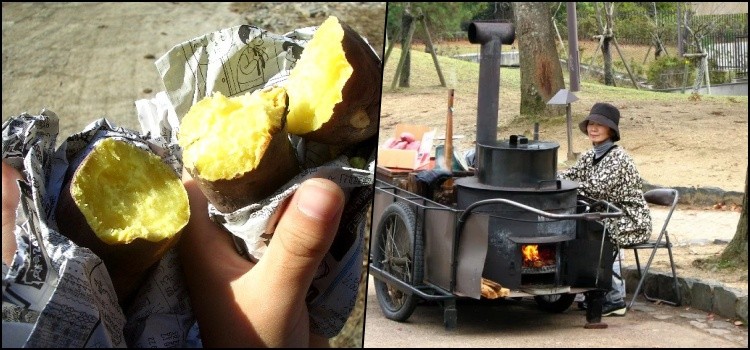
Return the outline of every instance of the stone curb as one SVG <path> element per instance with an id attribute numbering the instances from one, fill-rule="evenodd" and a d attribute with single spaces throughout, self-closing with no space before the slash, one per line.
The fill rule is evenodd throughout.
<path id="1" fill-rule="evenodd" d="M 701 280 L 693 278 L 683 278 L 678 275 L 678 284 L 682 298 L 682 306 L 688 306 L 728 318 L 741 320 L 744 324 L 748 325 L 748 293 L 733 288 L 727 287 L 719 282 L 708 280 Z M 651 297 L 668 300 L 676 300 L 671 274 L 658 271 L 649 271 L 641 289 Z M 635 266 L 623 267 L 623 274 L 625 278 L 627 292 L 631 297 L 638 284 L 639 275 Z"/>
<path id="2" fill-rule="evenodd" d="M 678 191 L 679 195 L 678 203 L 683 204 L 707 206 L 713 205 L 718 203 L 731 204 L 742 206 L 744 193 L 736 191 L 726 191 L 716 187 L 690 187 L 676 186 L 672 187 L 653 184 L 644 181 L 643 190 L 644 192 L 656 188 L 672 188 Z"/>
<path id="3" fill-rule="evenodd" d="M 691 307 L 732 319 L 740 319 L 744 324 L 748 324 L 748 297 L 747 293 L 736 289 L 727 287 L 716 281 L 705 281 L 692 278 L 683 278 L 678 275 L 678 284 L 682 298 L 682 305 Z M 647 191 L 656 188 L 673 188 L 677 190 L 680 197 L 678 203 L 683 204 L 710 206 L 718 203 L 742 205 L 744 193 L 735 191 L 725 191 L 717 187 L 685 187 L 677 186 L 673 187 L 656 185 L 644 182 L 643 190 Z M 671 274 L 658 271 L 650 271 L 642 288 L 649 296 L 667 300 L 675 300 L 675 293 L 672 287 L 673 283 Z M 626 279 L 627 293 L 633 293 L 638 284 L 638 274 L 635 266 L 623 267 L 623 274 Z"/>

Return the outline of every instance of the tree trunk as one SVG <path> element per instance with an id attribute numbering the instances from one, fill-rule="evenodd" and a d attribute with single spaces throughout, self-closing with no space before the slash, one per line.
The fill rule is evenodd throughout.
<path id="1" fill-rule="evenodd" d="M 603 57 L 604 69 L 604 84 L 610 86 L 616 86 L 613 71 L 610 43 L 612 42 L 614 33 L 613 27 L 614 21 L 613 15 L 614 7 L 614 3 L 610 2 L 604 2 L 603 7 L 605 19 L 604 20 L 605 25 L 602 32 L 603 38 L 603 43 L 601 48 Z"/>
<path id="2" fill-rule="evenodd" d="M 401 40 L 401 45 L 402 49 L 407 46 L 408 35 L 404 34 L 409 32 L 410 28 L 413 24 L 414 18 L 411 14 L 408 6 L 404 11 L 402 18 L 401 29 L 401 33 L 403 33 Z M 403 67 L 399 77 L 399 87 L 409 87 L 410 69 L 410 50 L 406 50 L 402 50 L 402 55 L 405 55 Z"/>
<path id="3" fill-rule="evenodd" d="M 612 39 L 610 36 L 605 36 L 603 40 L 602 49 L 601 47 L 603 57 L 604 65 L 604 81 L 605 85 L 611 86 L 615 86 L 611 54 L 610 43 Z"/>
<path id="4" fill-rule="evenodd" d="M 516 39 L 518 43 L 520 64 L 521 94 L 520 115 L 537 116 L 543 119 L 559 116 L 565 114 L 565 106 L 558 106 L 546 104 L 559 90 L 565 88 L 561 66 L 555 42 L 555 34 L 551 18 L 549 3 L 537 2 L 513 2 L 513 9 L 516 26 Z"/>
<path id="5" fill-rule="evenodd" d="M 720 260 L 730 261 L 734 266 L 747 266 L 748 260 L 748 234 L 747 230 L 748 226 L 748 216 L 747 212 L 748 206 L 748 172 L 746 169 L 746 181 L 745 190 L 743 198 L 742 209 L 741 215 L 738 223 L 736 232 L 733 238 L 727 246 L 721 253 Z"/>

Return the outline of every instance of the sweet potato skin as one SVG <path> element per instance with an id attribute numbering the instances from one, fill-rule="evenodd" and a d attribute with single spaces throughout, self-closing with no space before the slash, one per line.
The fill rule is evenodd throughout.
<path id="1" fill-rule="evenodd" d="M 342 89 L 342 101 L 335 105 L 332 117 L 318 129 L 299 136 L 312 141 L 328 144 L 342 144 L 349 145 L 358 143 L 376 134 L 378 130 L 382 81 L 382 72 L 381 61 L 364 39 L 345 22 L 339 22 L 344 31 L 342 42 L 343 49 L 347 60 L 353 69 L 352 75 Z"/>
<path id="2" fill-rule="evenodd" d="M 201 190 L 210 202 L 222 213 L 230 213 L 247 206 L 258 202 L 266 198 L 298 174 L 300 170 L 293 145 L 289 141 L 285 128 L 280 128 L 272 137 L 269 144 L 256 168 L 245 173 L 236 178 L 211 181 L 204 179 L 193 169 L 186 169 L 198 184 Z"/>
<path id="3" fill-rule="evenodd" d="M 177 243 L 182 232 L 181 230 L 171 237 L 158 242 L 152 242 L 138 238 L 127 244 L 110 245 L 99 239 L 90 226 L 75 202 L 70 190 L 72 181 L 68 181 L 61 191 L 56 208 L 56 217 L 59 231 L 80 247 L 88 248 L 102 260 L 107 268 L 120 304 L 124 306 L 131 302 L 138 288 L 145 280 L 151 268 Z"/>
<path id="4" fill-rule="evenodd" d="M 83 149 L 77 157 L 81 161 L 72 163 L 66 175 L 55 209 L 55 221 L 58 231 L 78 246 L 89 249 L 102 260 L 107 269 L 119 302 L 122 307 L 127 307 L 136 295 L 137 291 L 149 275 L 151 270 L 180 239 L 184 226 L 167 238 L 154 242 L 141 238 L 136 238 L 128 243 L 112 244 L 106 242 L 99 238 L 74 199 L 71 189 L 83 171 L 85 164 L 94 159 L 93 153 L 97 146 L 90 148 Z M 122 171 L 144 171 L 141 169 L 122 169 Z M 174 180 L 180 181 L 175 173 Z M 184 200 L 188 201 L 186 193 Z M 101 186 L 108 186 L 104 182 Z"/>

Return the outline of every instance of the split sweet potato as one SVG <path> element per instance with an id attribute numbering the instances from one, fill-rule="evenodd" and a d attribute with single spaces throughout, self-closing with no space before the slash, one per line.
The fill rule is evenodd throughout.
<path id="1" fill-rule="evenodd" d="M 151 269 L 178 240 L 190 214 L 187 192 L 175 171 L 154 154 L 125 141 L 113 138 L 100 139 L 83 157 L 83 161 L 71 171 L 60 195 L 56 209 L 56 222 L 61 233 L 80 246 L 88 248 L 102 259 L 109 273 L 119 300 L 123 305 L 128 303 Z"/>
<path id="2" fill-rule="evenodd" d="M 326 144 L 349 145 L 365 140 L 374 135 L 378 129 L 379 111 L 382 81 L 381 62 L 370 46 L 359 34 L 346 24 L 331 16 L 316 31 L 312 39 L 306 46 L 299 61 L 293 69 L 285 85 L 289 98 L 288 132 L 309 140 Z"/>
<path id="3" fill-rule="evenodd" d="M 193 105 L 182 120 L 178 141 L 183 150 L 183 163 L 210 202 L 222 213 L 230 213 L 266 198 L 301 171 L 296 152 L 289 139 L 289 133 L 323 145 L 334 155 L 322 152 L 327 159 L 335 158 L 342 149 L 373 137 L 378 129 L 381 77 L 381 61 L 366 41 L 351 28 L 334 17 L 330 17 L 315 31 L 285 83 L 240 96 L 228 97 L 216 92 Z"/>
<path id="4" fill-rule="evenodd" d="M 183 119 L 178 136 L 179 145 L 183 148 L 183 162 L 186 169 L 195 180 L 210 202 L 221 212 L 228 213 L 264 199 L 300 172 L 296 154 L 286 131 L 287 95 L 282 87 L 273 87 L 240 96 L 229 98 L 217 92 L 193 105 Z"/>

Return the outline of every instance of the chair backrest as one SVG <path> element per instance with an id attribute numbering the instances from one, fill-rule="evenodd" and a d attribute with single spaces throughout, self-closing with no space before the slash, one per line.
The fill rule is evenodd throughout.
<path id="1" fill-rule="evenodd" d="M 659 188 L 647 191 L 644 195 L 645 200 L 650 204 L 653 204 L 665 206 L 670 206 L 676 203 L 680 194 L 674 189 L 666 188 Z"/>
<path id="2" fill-rule="evenodd" d="M 663 224 L 660 234 L 661 234 L 665 231 L 671 217 L 677 205 L 679 197 L 679 194 L 677 190 L 669 188 L 659 188 L 650 190 L 644 193 L 644 197 L 647 203 L 655 205 L 667 206 L 671 208 Z"/>

